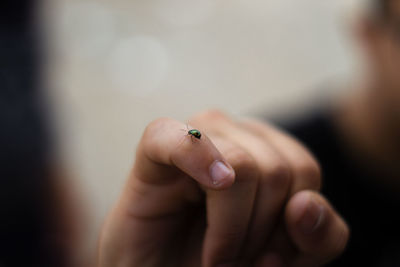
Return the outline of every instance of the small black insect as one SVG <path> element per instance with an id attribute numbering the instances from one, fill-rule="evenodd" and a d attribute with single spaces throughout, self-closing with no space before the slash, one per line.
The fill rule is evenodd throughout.
<path id="1" fill-rule="evenodd" d="M 201 139 L 201 132 L 199 130 L 195 129 L 190 129 L 192 130 L 188 130 L 188 135 L 192 136 L 198 139 Z"/>
<path id="2" fill-rule="evenodd" d="M 190 136 L 193 142 L 193 137 L 199 140 L 200 140 L 202 135 L 200 131 L 196 129 L 189 129 L 188 125 L 186 125 L 187 130 L 183 129 L 180 130 L 184 131 L 187 131 L 187 136 Z"/>

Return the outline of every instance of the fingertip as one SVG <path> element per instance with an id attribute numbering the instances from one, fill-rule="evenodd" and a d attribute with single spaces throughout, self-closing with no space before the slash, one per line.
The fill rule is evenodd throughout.
<path id="1" fill-rule="evenodd" d="M 323 224 L 326 218 L 326 208 L 321 202 L 317 200 L 313 193 L 310 191 L 304 191 L 295 195 L 290 201 L 287 210 L 286 215 L 288 223 L 295 226 L 294 227 L 304 235 L 311 235 L 320 228 Z"/>
<path id="2" fill-rule="evenodd" d="M 322 197 L 319 193 L 311 191 L 301 191 L 293 196 L 290 200 L 285 211 L 285 216 L 288 232 L 294 242 L 299 250 L 304 253 L 313 255 L 317 258 L 322 258 L 326 259 L 338 256 L 345 248 L 349 237 L 349 231 L 348 227 L 342 218 L 336 213 L 327 200 Z"/>
<path id="3" fill-rule="evenodd" d="M 221 154 L 206 134 L 201 133 L 201 138 L 197 139 L 191 136 L 182 135 L 180 141 L 172 151 L 170 155 L 170 159 L 175 166 L 198 182 L 201 186 L 207 189 L 221 189 L 229 187 L 233 182 L 235 176 L 232 167 L 226 162 Z"/>

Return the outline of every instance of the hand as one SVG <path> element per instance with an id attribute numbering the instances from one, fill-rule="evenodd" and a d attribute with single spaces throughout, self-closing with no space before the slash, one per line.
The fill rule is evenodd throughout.
<path id="1" fill-rule="evenodd" d="M 133 266 L 143 267 L 152 266 L 202 266 L 206 267 L 225 266 L 317 266 L 327 262 L 341 253 L 345 247 L 349 234 L 348 226 L 318 191 L 320 187 L 320 173 L 318 165 L 309 152 L 294 139 L 271 126 L 254 120 L 236 122 L 217 111 L 210 111 L 192 118 L 189 123 L 203 134 L 200 140 L 181 131 L 187 125 L 165 117 L 152 122 L 146 129 L 137 149 L 136 161 L 122 194 L 103 227 L 99 243 L 98 267 Z"/>

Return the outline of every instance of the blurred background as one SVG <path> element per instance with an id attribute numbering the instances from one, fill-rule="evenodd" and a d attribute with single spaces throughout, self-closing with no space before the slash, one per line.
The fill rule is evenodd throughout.
<path id="1" fill-rule="evenodd" d="M 69 177 L 75 185 L 76 194 L 86 205 L 83 209 L 88 222 L 85 237 L 89 249 L 93 247 L 102 222 L 111 206 L 116 200 L 134 159 L 135 147 L 145 126 L 154 119 L 161 116 L 169 116 L 183 121 L 197 112 L 210 108 L 218 108 L 234 115 L 262 114 L 266 116 L 307 110 L 322 99 L 338 95 L 357 73 L 358 66 L 357 51 L 351 44 L 352 20 L 363 5 L 363 0 L 252 0 L 232 0 L 228 1 L 202 0 L 153 0 L 139 1 L 113 0 L 43 0 L 40 6 L 40 23 L 45 39 L 46 62 L 44 76 L 62 155 Z"/>

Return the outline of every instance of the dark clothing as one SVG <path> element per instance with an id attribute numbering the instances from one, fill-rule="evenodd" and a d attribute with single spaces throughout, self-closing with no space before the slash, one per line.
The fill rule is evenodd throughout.
<path id="1" fill-rule="evenodd" d="M 305 119 L 297 120 L 293 123 L 284 124 L 280 125 L 302 142 L 305 146 L 309 148 L 321 165 L 323 176 L 323 183 L 322 192 L 349 224 L 351 231 L 351 236 L 346 250 L 343 255 L 327 266 L 400 266 L 400 217 L 395 216 L 400 210 L 400 197 L 383 188 L 382 183 L 378 181 L 383 177 L 378 171 L 371 168 L 374 164 L 361 161 L 350 152 L 343 139 L 337 130 L 329 113 L 317 112 Z"/>
<path id="2" fill-rule="evenodd" d="M 50 207 L 55 201 L 49 197 L 50 178 L 47 165 L 50 149 L 50 139 L 45 116 L 46 112 L 40 85 L 40 60 L 39 37 L 34 20 L 34 0 L 1 0 L 0 5 L 0 263 L 0 267 L 64 266 L 58 263 L 62 260 L 58 247 L 54 245 L 52 214 Z"/>

